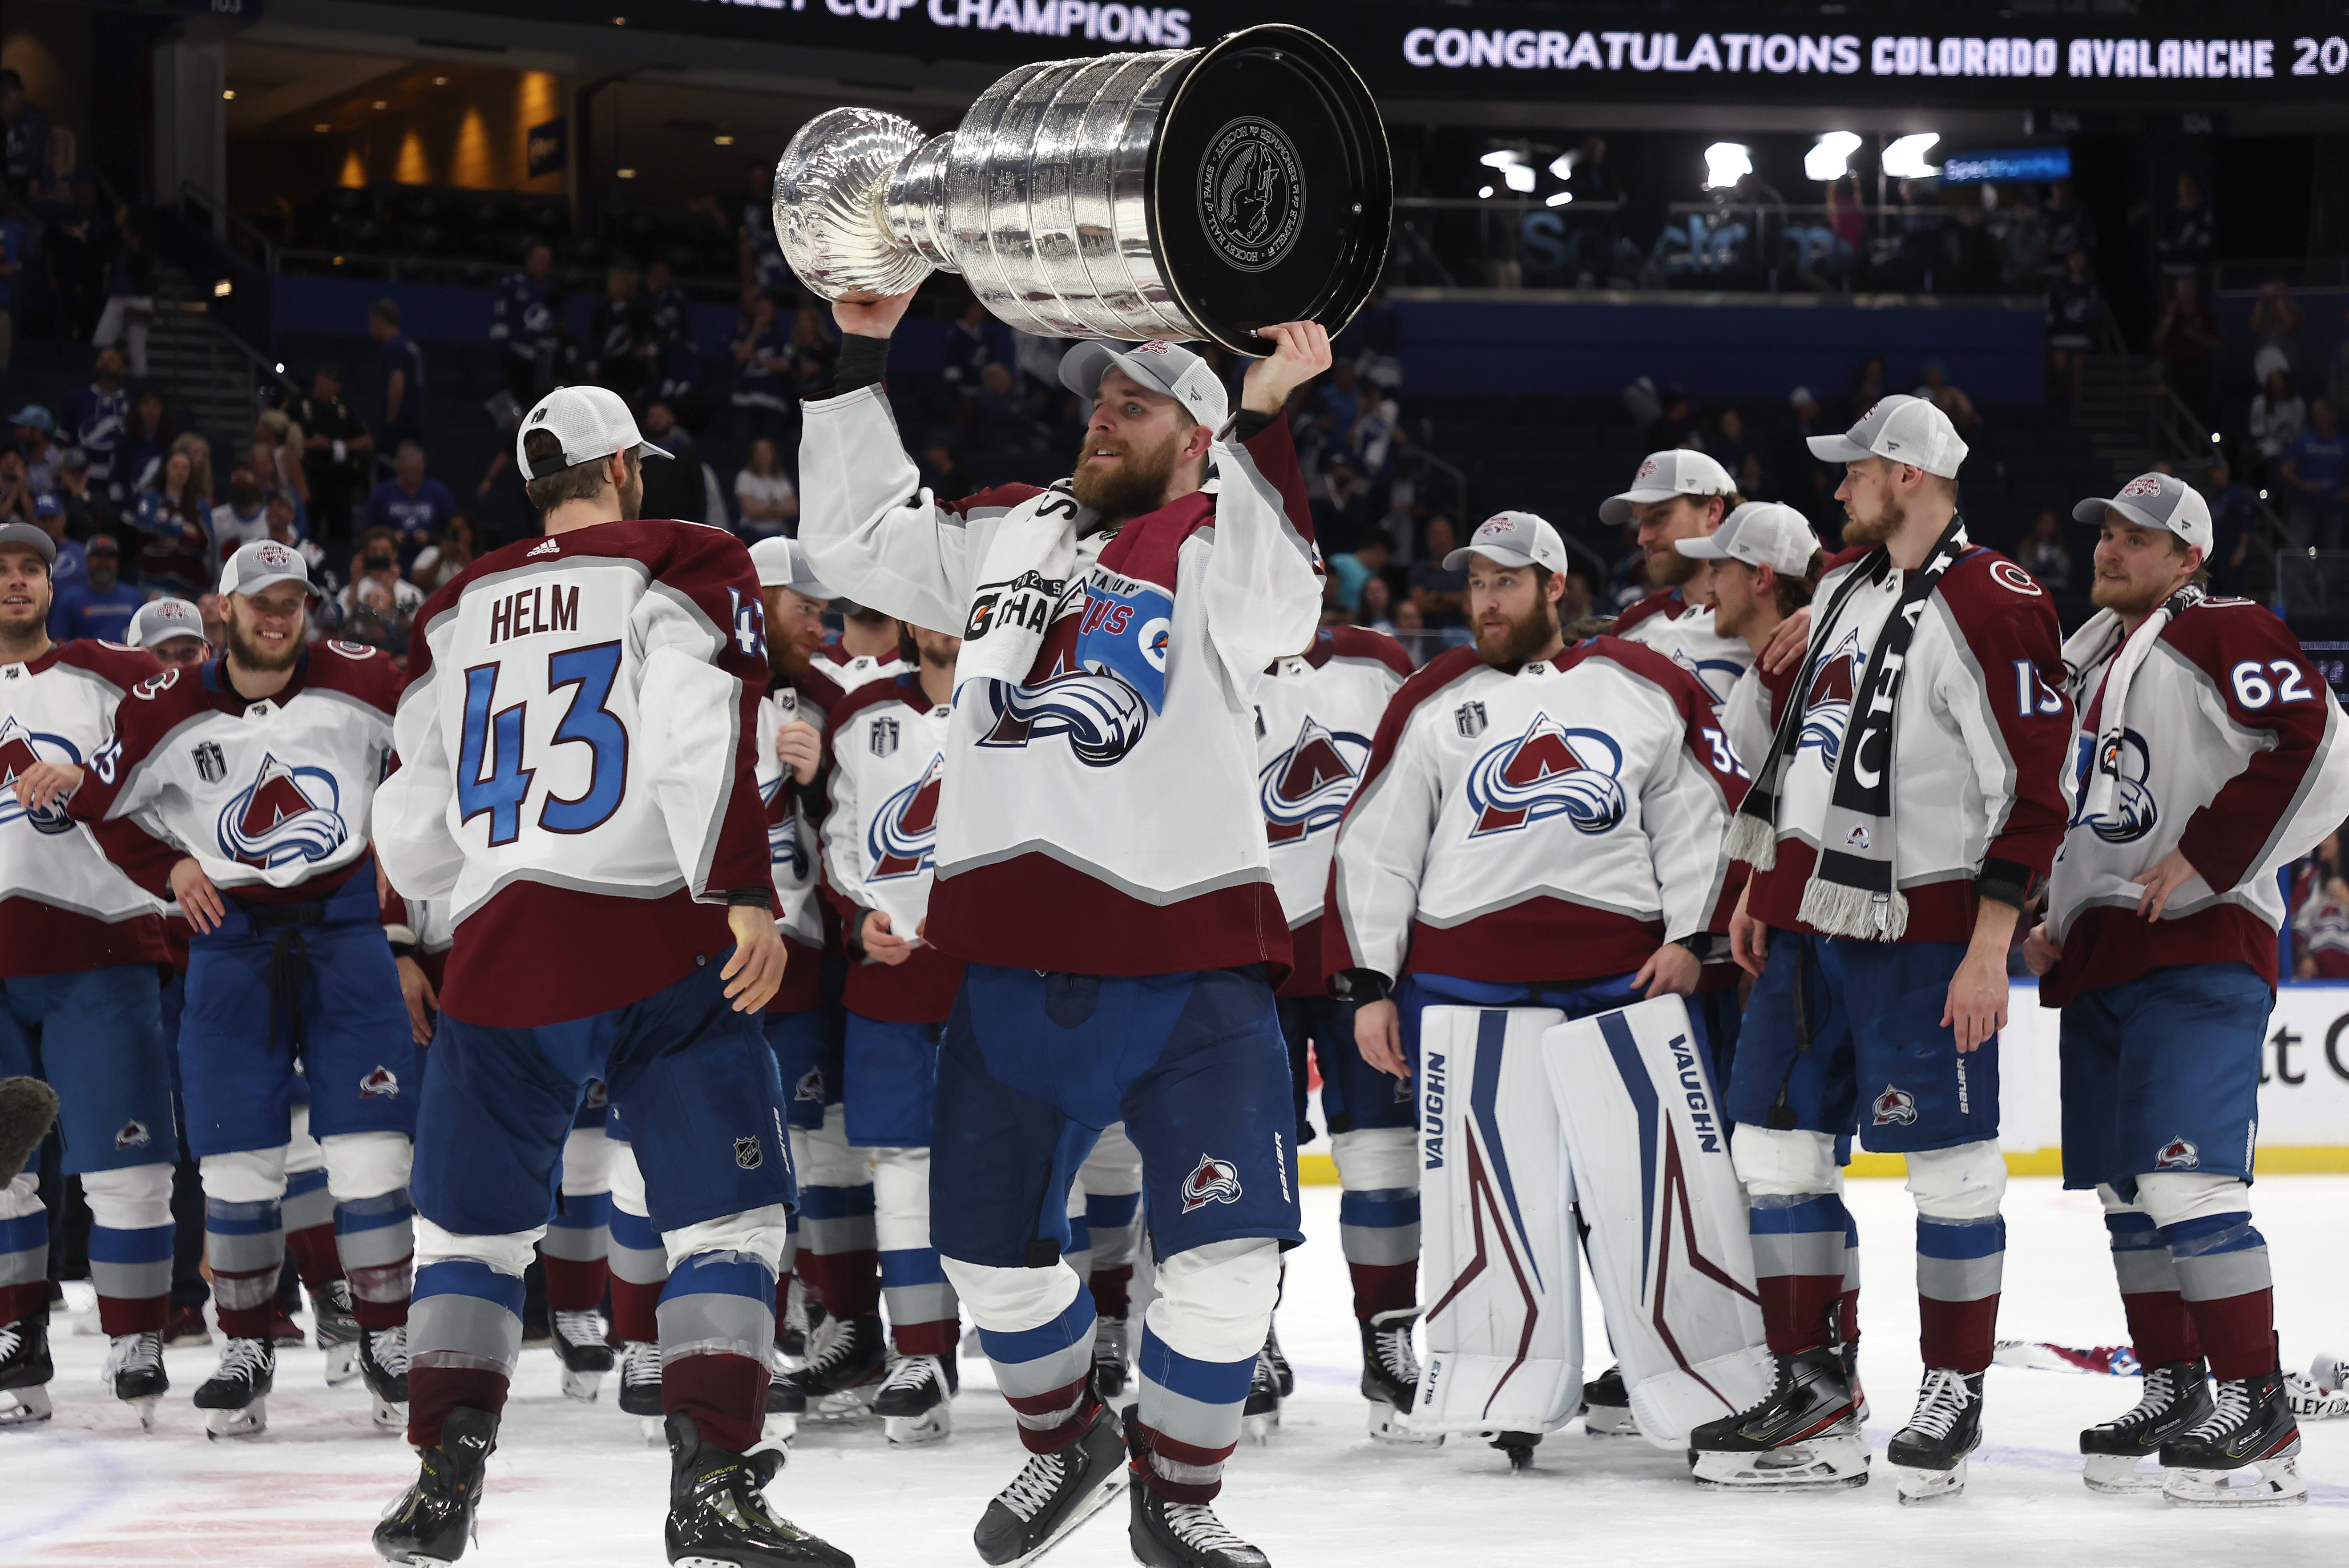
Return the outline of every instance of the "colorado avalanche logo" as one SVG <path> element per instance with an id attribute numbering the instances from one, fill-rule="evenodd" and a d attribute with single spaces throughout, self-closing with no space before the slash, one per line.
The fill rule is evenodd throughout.
<path id="1" fill-rule="evenodd" d="M 1188 1213 L 1213 1202 L 1237 1203 L 1242 1196 L 1242 1187 L 1236 1164 L 1203 1153 L 1200 1162 L 1185 1181 L 1183 1187 L 1184 1212 Z"/>
<path id="2" fill-rule="evenodd" d="M 1744 676 L 1745 667 L 1735 661 L 1727 659 L 1699 659 L 1692 657 L 1685 651 L 1676 650 L 1671 655 L 1674 661 L 1695 676 L 1705 689 L 1713 707 L 1718 707 L 1726 702 L 1730 692 Z"/>
<path id="3" fill-rule="evenodd" d="M 1070 667 L 1065 653 L 1051 674 L 1033 684 L 986 683 L 997 722 L 979 744 L 986 747 L 1025 748 L 1032 741 L 1064 735 L 1079 761 L 1092 767 L 1112 767 L 1136 748 L 1147 725 L 1149 711 L 1138 691 L 1116 675 L 1086 673 Z"/>
<path id="4" fill-rule="evenodd" d="M 2156 1163 L 2158 1170 L 2189 1170 L 2198 1168 L 2199 1163 L 2199 1149 L 2197 1145 L 2182 1137 L 2174 1137 L 2157 1152 Z"/>
<path id="5" fill-rule="evenodd" d="M 783 885 L 805 884 L 812 868 L 811 852 L 801 839 L 794 797 L 785 795 L 781 788 L 788 775 L 780 771 L 772 780 L 760 786 L 765 808 L 771 861 Z"/>
<path id="6" fill-rule="evenodd" d="M 314 767 L 291 767 L 266 754 L 254 783 L 230 799 L 218 818 L 218 839 L 224 856 L 243 863 L 267 869 L 296 860 L 315 861 L 327 858 L 347 841 L 349 829 L 339 813 L 339 790 L 332 773 Z"/>
<path id="7" fill-rule="evenodd" d="M 28 810 L 20 806 L 9 787 L 20 774 L 45 759 L 79 764 L 84 760 L 76 747 L 63 737 L 27 729 L 13 715 L 0 721 L 0 828 L 20 820 L 29 822 L 36 832 L 52 835 L 70 832 L 73 826 L 62 799 L 39 810 Z"/>
<path id="8" fill-rule="evenodd" d="M 1538 710 L 1525 734 L 1486 751 L 1469 768 L 1466 796 L 1476 816 L 1470 838 L 1518 830 L 1529 823 L 1564 815 L 1578 832 L 1602 834 L 1622 822 L 1629 801 L 1618 777 L 1623 760 L 1620 747 L 1602 731 L 1586 728 L 1564 728 Z"/>
<path id="9" fill-rule="evenodd" d="M 1823 768 L 1834 771 L 1867 657 L 1860 648 L 1857 632 L 1847 633 L 1837 648 L 1817 665 L 1806 701 L 1796 752 L 1817 749 Z"/>
<path id="10" fill-rule="evenodd" d="M 1878 1126 L 1898 1124 L 1905 1126 L 1916 1124 L 1919 1113 L 1915 1098 L 1909 1092 L 1889 1085 L 1872 1102 L 1873 1124 Z"/>
<path id="11" fill-rule="evenodd" d="M 867 880 L 885 880 L 912 876 L 930 867 L 934 853 L 943 755 L 934 755 L 919 779 L 885 800 L 867 830 L 866 853 L 871 868 Z"/>
<path id="12" fill-rule="evenodd" d="M 2150 769 L 2147 740 L 2137 732 L 2125 727 L 2106 755 L 2103 764 L 2116 774 L 2117 791 L 2113 813 L 2091 818 L 2085 814 L 2085 799 L 2094 776 L 2095 738 L 2081 737 L 2075 771 L 2075 812 L 2070 826 L 2088 826 L 2099 839 L 2110 843 L 2127 843 L 2142 839 L 2153 830 L 2158 820 L 2158 803 L 2146 783 Z"/>
<path id="13" fill-rule="evenodd" d="M 1265 764 L 1259 774 L 1259 801 L 1270 844 L 1276 846 L 1298 841 L 1337 825 L 1357 785 L 1370 748 L 1369 739 L 1358 734 L 1332 732 L 1308 716 L 1291 747 Z"/>
<path id="14" fill-rule="evenodd" d="M 397 1098 L 400 1091 L 397 1076 L 384 1066 L 380 1065 L 361 1078 L 359 1084 L 359 1092 L 362 1098 Z"/>

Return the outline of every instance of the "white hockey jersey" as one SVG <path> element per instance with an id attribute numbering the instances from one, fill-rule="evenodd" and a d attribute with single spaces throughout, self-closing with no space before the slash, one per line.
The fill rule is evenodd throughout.
<path id="1" fill-rule="evenodd" d="M 466 1022 L 521 1027 L 605 1013 L 672 985 L 733 944 L 723 908 L 730 895 L 772 894 L 769 842 L 757 783 L 758 708 L 767 685 L 762 610 L 748 551 L 729 533 L 690 522 L 633 521 L 602 524 L 501 548 L 437 592 L 419 614 L 398 725 L 399 766 L 378 799 L 379 848 L 394 885 L 409 897 L 451 899 L 457 927 L 441 1003 Z"/>
<path id="2" fill-rule="evenodd" d="M 1123 526 L 1080 539 L 1065 579 L 991 578 L 1004 517 L 1039 494 L 1021 485 L 942 503 L 922 488 L 880 387 L 870 387 L 803 405 L 802 541 L 823 580 L 858 601 L 917 625 L 963 632 L 967 668 L 993 625 L 1042 635 L 1023 680 L 966 679 L 954 710 L 941 804 L 929 932 L 944 951 L 970 962 L 1104 975 L 1148 975 L 1264 963 L 1286 970 L 1290 952 L 1256 801 L 1256 744 L 1247 688 L 1260 668 L 1308 642 L 1319 615 L 1319 584 L 1304 490 L 1286 423 L 1277 420 L 1246 443 L 1212 446 L 1210 487 Z M 1172 600 L 1164 623 L 1140 651 L 1155 674 L 1079 667 L 1076 650 L 1089 611 L 1113 615 L 1137 583 Z M 1133 680 L 1164 689 L 1153 703 Z"/>
<path id="3" fill-rule="evenodd" d="M 837 711 L 831 738 L 830 799 L 822 833 L 824 878 L 845 922 L 860 921 L 868 910 L 886 912 L 893 934 L 913 936 L 928 914 L 952 707 L 930 703 L 916 673 L 905 673 L 893 679 L 867 684 Z M 849 1011 L 869 1017 L 905 1022 L 943 1022 L 950 1012 L 964 965 L 925 943 L 901 965 L 852 963 L 843 1000 Z"/>
<path id="4" fill-rule="evenodd" d="M 2244 962 L 2275 984 L 2283 903 L 2276 872 L 2320 842 L 2349 816 L 2349 746 L 2339 705 L 2285 624 L 2264 607 L 2246 600 L 2210 598 L 2175 615 L 2131 678 L 2122 728 L 2119 791 L 2111 815 L 2087 819 L 2082 807 L 2095 737 L 2111 722 L 2104 711 L 2104 686 L 2117 641 L 2090 667 L 2074 673 L 2073 816 L 2050 882 L 2046 928 L 2064 956 L 2041 985 L 2043 1005 L 2060 1006 L 2088 988 L 2127 982 L 2158 965 Z M 2172 893 L 2160 920 L 2149 924 L 2135 913 L 2144 890 L 2131 882 L 2174 850 L 2182 850 L 2198 872 Z"/>
<path id="5" fill-rule="evenodd" d="M 53 648 L 36 660 L 0 665 L 0 978 L 70 973 L 135 963 L 169 961 L 160 921 L 160 901 L 107 858 L 88 824 L 75 822 L 65 802 L 27 812 L 7 788 L 19 773 L 43 761 L 86 765 L 114 739 L 118 709 L 127 691 L 161 672 L 151 654 L 114 644 L 80 639 Z"/>
<path id="6" fill-rule="evenodd" d="M 1274 660 L 1253 683 L 1258 759 L 1257 799 L 1264 819 L 1275 882 L 1291 936 L 1295 967 L 1281 994 L 1319 996 L 1326 994 L 1320 955 L 1322 915 L 1337 827 L 1367 767 L 1373 736 L 1393 694 L 1413 671 L 1409 656 L 1395 639 L 1363 627 L 1322 628 L 1307 652 Z"/>
<path id="7" fill-rule="evenodd" d="M 1726 702 L 1733 686 L 1754 664 L 1754 654 L 1742 638 L 1723 635 L 1715 629 L 1713 606 L 1689 604 L 1679 586 L 1653 593 L 1623 610 L 1611 629 L 1614 635 L 1657 649 L 1698 678 L 1717 710 Z"/>
<path id="8" fill-rule="evenodd" d="M 1695 678 L 1651 648 L 1602 636 L 1509 672 L 1486 665 L 1473 647 L 1446 652 L 1404 684 L 1382 717 L 1365 779 L 1337 834 L 1324 954 L 1327 972 L 1361 967 L 1394 978 L 1407 971 L 1506 984 L 1592 979 L 1637 970 L 1662 943 L 1726 927 L 1721 847 L 1728 813 L 1742 798 L 1745 780 Z"/>
<path id="9" fill-rule="evenodd" d="M 891 680 L 906 672 L 906 665 L 894 654 L 885 658 L 848 654 L 838 641 L 827 641 L 815 651 L 807 672 L 802 678 L 803 689 L 830 713 L 843 701 L 873 682 Z"/>

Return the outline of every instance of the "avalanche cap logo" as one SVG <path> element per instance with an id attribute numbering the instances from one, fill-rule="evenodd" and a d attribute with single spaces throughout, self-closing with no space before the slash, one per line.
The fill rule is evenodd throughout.
<path id="1" fill-rule="evenodd" d="M 1909 1092 L 1889 1085 L 1872 1102 L 1873 1124 L 1877 1126 L 1894 1125 L 1909 1126 L 1917 1121 L 1919 1114 L 1915 1097 Z"/>
<path id="2" fill-rule="evenodd" d="M 1823 768 L 1833 773 L 1867 660 L 1856 630 L 1847 633 L 1831 653 L 1818 664 L 1805 699 L 1804 713 L 1796 752 L 1817 750 Z"/>
<path id="3" fill-rule="evenodd" d="M 1371 748 L 1368 738 L 1350 732 L 1332 732 L 1307 715 L 1292 745 L 1266 763 L 1259 772 L 1259 805 L 1267 823 L 1268 840 L 1273 847 L 1296 841 L 1336 826 L 1358 784 Z"/>
<path id="4" fill-rule="evenodd" d="M 1212 1202 L 1237 1203 L 1242 1196 L 1242 1187 L 1237 1170 L 1234 1163 L 1203 1153 L 1201 1160 L 1183 1185 L 1184 1212 L 1189 1213 Z"/>
<path id="5" fill-rule="evenodd" d="M 296 861 L 317 862 L 330 857 L 349 840 L 349 828 L 339 811 L 339 788 L 332 773 L 320 768 L 288 765 L 265 753 L 254 781 L 223 806 L 216 822 L 219 845 L 225 858 L 266 870 Z"/>
<path id="6" fill-rule="evenodd" d="M 915 875 L 930 868 L 934 858 L 943 763 L 943 754 L 934 754 L 918 779 L 889 797 L 876 811 L 866 833 L 866 851 L 871 881 L 899 879 Z"/>
<path id="7" fill-rule="evenodd" d="M 2096 764 L 2098 738 L 2085 735 L 2079 738 L 2075 769 L 2075 810 L 2069 827 L 2087 826 L 2101 841 L 2112 843 L 2130 843 L 2149 835 L 2159 820 L 2158 803 L 2147 782 L 2149 775 L 2148 744 L 2139 732 L 2125 727 L 2103 755 L 2103 767 L 2116 775 L 2117 787 L 2112 813 L 2088 816 L 2085 803 Z"/>
<path id="8" fill-rule="evenodd" d="M 1650 478 L 1656 472 L 1659 465 L 1652 456 L 1643 459 L 1635 475 L 1635 482 Z"/>
<path id="9" fill-rule="evenodd" d="M 2128 482 L 2116 495 L 2116 500 L 2125 500 L 2144 497 L 2158 497 L 2163 491 L 2158 480 L 2149 476 L 2140 476 Z"/>
<path id="10" fill-rule="evenodd" d="M 359 1080 L 359 1092 L 363 1098 L 397 1098 L 400 1091 L 398 1078 L 388 1068 L 380 1064 Z"/>
<path id="11" fill-rule="evenodd" d="M 63 799 L 40 810 L 28 810 L 20 806 L 9 787 L 17 777 L 40 761 L 60 761 L 78 765 L 84 760 L 77 748 L 65 737 L 30 730 L 11 715 L 0 719 L 0 828 L 20 820 L 28 821 L 36 831 L 48 836 L 71 832 L 73 826 Z"/>
<path id="12" fill-rule="evenodd" d="M 1619 825 L 1628 812 L 1628 797 L 1618 777 L 1624 760 L 1621 747 L 1605 732 L 1591 727 L 1564 727 L 1538 709 L 1522 735 L 1486 750 L 1471 764 L 1466 779 L 1466 798 L 1475 816 L 1468 838 L 1510 831 L 1561 815 L 1581 834 L 1602 834 Z"/>
<path id="13" fill-rule="evenodd" d="M 2156 1162 L 2158 1170 L 2189 1170 L 2198 1168 L 2199 1164 L 2199 1148 L 2195 1143 L 2181 1137 L 2174 1137 L 2157 1152 Z"/>

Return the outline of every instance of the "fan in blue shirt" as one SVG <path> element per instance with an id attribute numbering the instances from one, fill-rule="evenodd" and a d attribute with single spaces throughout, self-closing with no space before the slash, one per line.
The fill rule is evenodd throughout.
<path id="1" fill-rule="evenodd" d="M 57 586 L 47 631 L 52 640 L 61 642 L 86 637 L 121 642 L 130 616 L 148 598 L 142 591 L 119 582 L 120 546 L 110 534 L 95 534 L 85 548 L 85 570 L 76 581 Z"/>
<path id="2" fill-rule="evenodd" d="M 399 447 L 395 458 L 395 477 L 378 485 L 367 500 L 363 526 L 388 528 L 398 535 L 403 571 L 425 546 L 440 536 L 458 510 L 454 495 L 444 483 L 427 476 L 425 453 L 411 442 Z"/>

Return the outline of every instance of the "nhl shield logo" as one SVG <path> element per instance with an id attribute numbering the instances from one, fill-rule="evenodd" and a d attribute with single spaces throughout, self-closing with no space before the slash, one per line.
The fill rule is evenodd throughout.
<path id="1" fill-rule="evenodd" d="M 1471 701 L 1462 704 L 1455 711 L 1455 728 L 1462 738 L 1475 739 L 1488 726 L 1485 706 L 1482 701 Z"/>
<path id="2" fill-rule="evenodd" d="M 734 1159 L 738 1168 L 747 1171 L 758 1170 L 763 1162 L 763 1150 L 761 1141 L 755 1137 L 738 1138 L 734 1142 Z"/>
<path id="3" fill-rule="evenodd" d="M 1906 1126 L 1914 1124 L 1918 1119 L 1917 1105 L 1914 1095 L 1889 1085 L 1872 1103 L 1873 1124 L 1878 1126 L 1896 1124 Z"/>
<path id="4" fill-rule="evenodd" d="M 1185 1181 L 1183 1187 L 1184 1212 L 1188 1213 L 1213 1202 L 1235 1203 L 1242 1197 L 1242 1187 L 1236 1165 L 1203 1153 L 1201 1161 Z"/>
<path id="5" fill-rule="evenodd" d="M 2195 1143 L 2181 1137 L 2174 1137 L 2158 1151 L 2156 1161 L 2157 1170 L 2191 1170 L 2199 1166 L 2199 1148 Z"/>
<path id="6" fill-rule="evenodd" d="M 396 1075 L 379 1064 L 376 1068 L 363 1077 L 359 1084 L 359 1092 L 363 1098 L 396 1098 L 399 1093 L 399 1087 Z"/>
<path id="7" fill-rule="evenodd" d="M 116 1135 L 114 1141 L 116 1150 L 122 1150 L 149 1147 L 152 1138 L 146 1126 L 138 1120 L 129 1120 Z"/>
<path id="8" fill-rule="evenodd" d="M 206 783 L 218 783 L 225 777 L 226 769 L 222 748 L 215 742 L 206 741 L 197 744 L 192 749 L 192 758 L 199 775 Z"/>
<path id="9" fill-rule="evenodd" d="M 875 757 L 887 757 L 893 755 L 898 748 L 900 737 L 900 725 L 895 718 L 884 717 L 875 720 L 870 728 L 868 744 L 871 754 Z"/>

